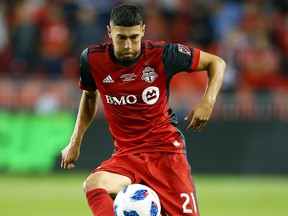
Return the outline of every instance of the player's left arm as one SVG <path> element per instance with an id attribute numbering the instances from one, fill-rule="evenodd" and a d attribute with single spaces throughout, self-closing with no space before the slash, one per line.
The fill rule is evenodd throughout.
<path id="1" fill-rule="evenodd" d="M 207 70 L 207 76 L 208 80 L 205 92 L 203 97 L 201 101 L 193 107 L 189 114 L 185 118 L 185 120 L 191 119 L 191 121 L 187 128 L 188 129 L 192 129 L 196 131 L 201 131 L 208 121 L 213 109 L 218 94 L 222 85 L 226 64 L 224 60 L 216 55 L 210 54 L 206 52 L 200 51 L 200 57 L 198 65 L 196 70 L 200 71 Z"/>

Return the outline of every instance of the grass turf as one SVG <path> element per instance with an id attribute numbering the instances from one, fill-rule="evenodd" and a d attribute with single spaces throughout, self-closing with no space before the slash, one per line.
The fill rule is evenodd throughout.
<path id="1" fill-rule="evenodd" d="M 241 216 L 269 216 L 273 215 L 278 216 L 286 216 L 288 213 L 288 176 L 244 176 L 238 175 L 234 176 L 222 175 L 195 175 L 194 177 L 196 184 L 201 216 Z M 67 172 L 55 173 L 47 175 L 22 175 L 0 174 L 0 215 L 3 216 L 63 216 L 85 216 L 91 215 L 82 188 L 82 184 L 88 173 Z"/>

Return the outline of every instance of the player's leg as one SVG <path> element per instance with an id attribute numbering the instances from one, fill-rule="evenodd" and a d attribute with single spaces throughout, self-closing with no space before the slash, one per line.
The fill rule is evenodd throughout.
<path id="1" fill-rule="evenodd" d="M 156 153 L 149 156 L 149 160 L 146 162 L 149 167 L 149 177 L 143 176 L 143 178 L 146 184 L 156 191 L 160 199 L 162 207 L 162 215 L 166 215 L 177 216 L 181 215 L 198 216 L 200 215 L 197 203 L 196 194 L 195 188 L 193 180 L 191 176 L 191 170 L 185 155 L 183 154 L 160 154 L 160 155 Z"/>
<path id="2" fill-rule="evenodd" d="M 131 179 L 126 176 L 118 174 L 105 171 L 98 171 L 91 174 L 86 180 L 83 185 L 84 192 L 86 193 L 86 197 L 90 208 L 94 216 L 114 216 L 113 207 L 113 199 L 110 197 L 115 197 L 120 190 L 124 187 L 131 184 Z"/>
<path id="3" fill-rule="evenodd" d="M 86 192 L 90 191 L 97 188 L 102 188 L 106 190 L 109 194 L 111 197 L 116 196 L 119 191 L 124 187 L 131 184 L 131 181 L 129 177 L 115 173 L 113 173 L 105 171 L 98 171 L 93 173 L 86 179 L 86 180 L 83 185 L 83 190 Z"/>

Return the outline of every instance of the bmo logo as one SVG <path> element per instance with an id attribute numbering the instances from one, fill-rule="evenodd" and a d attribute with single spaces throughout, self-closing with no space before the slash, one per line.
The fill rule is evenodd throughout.
<path id="1" fill-rule="evenodd" d="M 137 101 L 137 97 L 135 95 L 121 96 L 120 98 L 114 97 L 108 96 L 110 95 L 105 95 L 106 101 L 108 104 L 119 105 L 135 104 Z"/>
<path id="2" fill-rule="evenodd" d="M 160 92 L 159 93 L 159 88 L 154 86 L 151 86 L 147 88 L 143 91 L 142 96 L 142 100 L 147 104 L 152 105 L 156 103 L 159 98 Z"/>
<path id="3" fill-rule="evenodd" d="M 105 96 L 107 104 L 118 105 L 130 105 L 135 104 L 138 100 L 136 96 L 134 95 L 130 95 L 118 97 L 106 95 Z M 155 104 L 159 98 L 160 92 L 158 87 L 153 86 L 146 88 L 142 93 L 142 99 L 144 102 L 145 103 L 149 105 Z"/>

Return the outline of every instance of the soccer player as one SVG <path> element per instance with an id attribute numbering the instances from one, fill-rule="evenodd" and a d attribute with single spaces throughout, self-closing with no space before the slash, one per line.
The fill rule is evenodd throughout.
<path id="1" fill-rule="evenodd" d="M 89 175 L 83 185 L 87 200 L 91 210 L 95 216 L 113 216 L 113 197 L 125 186 L 135 183 L 145 184 L 155 190 L 160 198 L 162 209 L 162 215 L 176 216 L 181 215 L 198 216 L 199 212 L 194 185 L 185 152 L 185 143 L 183 135 L 177 128 L 177 117 L 168 105 L 169 83 L 173 76 L 179 72 L 184 71 L 189 72 L 207 70 L 208 83 L 202 100 L 192 108 L 185 118 L 191 120 L 186 129 L 201 131 L 210 117 L 216 98 L 221 86 L 225 69 L 225 62 L 219 57 L 194 48 L 190 48 L 184 45 L 163 42 L 143 41 L 142 38 L 145 32 L 145 26 L 142 21 L 141 12 L 137 6 L 125 4 L 114 7 L 110 16 L 110 23 L 108 27 L 108 34 L 113 43 L 89 46 L 81 55 L 79 86 L 83 91 L 75 126 L 70 142 L 62 151 L 62 158 L 61 167 L 65 169 L 72 169 L 79 156 L 81 142 L 85 132 L 94 118 L 100 98 L 103 103 L 111 134 L 114 140 L 115 151 L 109 159 L 105 161 Z"/>

